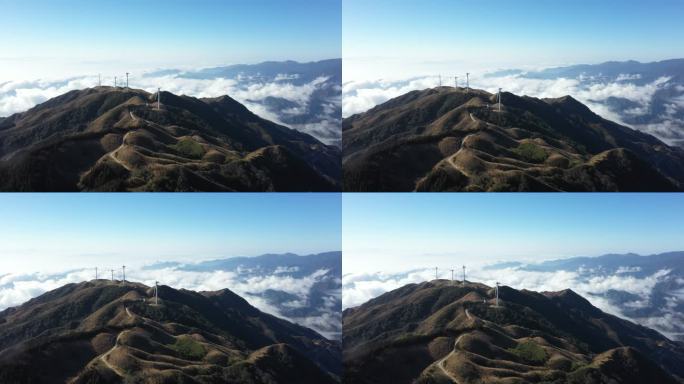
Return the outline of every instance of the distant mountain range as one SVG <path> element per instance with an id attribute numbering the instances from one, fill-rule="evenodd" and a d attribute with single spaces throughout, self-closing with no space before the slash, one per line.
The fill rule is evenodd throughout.
<path id="1" fill-rule="evenodd" d="M 333 191 L 341 189 L 340 151 L 337 147 L 326 145 L 309 135 L 262 119 L 228 96 L 208 99 L 200 99 L 161 92 L 161 110 L 156 109 L 156 95 L 140 90 L 124 88 L 98 87 L 68 93 L 50 100 L 23 113 L 13 115 L 0 122 L 0 190 L 13 191 Z"/>
<path id="2" fill-rule="evenodd" d="M 349 191 L 679 191 L 684 189 L 684 149 L 671 147 L 652 136 L 604 119 L 570 96 L 552 99 L 541 99 L 502 92 L 502 112 L 498 112 L 497 95 L 480 90 L 449 87 L 439 87 L 420 91 L 413 91 L 377 106 L 364 113 L 351 116 L 343 120 L 343 156 L 344 190 Z"/>
<path id="3" fill-rule="evenodd" d="M 341 375 L 340 344 L 328 340 L 311 330 L 260 312 L 228 289 L 215 292 L 194 292 L 160 285 L 157 304 L 154 289 L 141 284 L 96 280 L 77 284 L 70 284 L 40 296 L 22 305 L 0 312 L 0 383 L 54 383 L 59 382 L 82 383 L 208 383 L 229 382 L 252 383 L 335 383 Z"/>
<path id="4" fill-rule="evenodd" d="M 487 75 L 493 77 L 514 74 L 523 74 L 527 77 L 544 79 L 567 78 L 577 78 L 582 77 L 589 81 L 599 82 L 604 81 L 628 81 L 640 85 L 648 84 L 661 77 L 666 76 L 678 83 L 684 81 L 684 59 L 671 59 L 657 62 L 642 63 L 634 60 L 624 61 L 611 61 L 598 64 L 585 64 L 547 68 L 539 71 L 509 70 L 494 72 Z"/>
<path id="5" fill-rule="evenodd" d="M 145 76 L 152 77 L 161 75 L 178 74 L 186 78 L 211 79 L 220 77 L 227 78 L 253 78 L 262 82 L 285 81 L 298 85 L 306 84 L 320 77 L 328 77 L 334 82 L 341 84 L 342 78 L 342 59 L 331 59 L 304 63 L 294 61 L 271 61 L 254 64 L 241 64 L 208 68 L 193 71 L 177 70 L 176 69 L 148 72 Z"/>
<path id="6" fill-rule="evenodd" d="M 539 71 L 509 70 L 494 72 L 487 75 L 491 77 L 514 75 L 523 78 L 549 80 L 564 78 L 579 80 L 582 86 L 614 84 L 644 86 L 660 83 L 659 87 L 654 87 L 653 92 L 644 103 L 637 102 L 630 95 L 614 96 L 604 99 L 596 99 L 591 102 L 602 104 L 619 116 L 621 121 L 637 129 L 651 133 L 673 144 L 684 145 L 684 59 L 673 59 L 656 62 L 644 63 L 636 61 L 614 61 L 590 65 L 576 65 L 544 69 Z"/>
<path id="7" fill-rule="evenodd" d="M 292 254 L 268 254 L 255 257 L 236 257 L 209 261 L 193 264 L 171 263 L 167 262 L 155 264 L 145 267 L 146 270 L 172 269 L 176 271 L 203 272 L 229 271 L 237 273 L 237 279 L 246 283 L 255 278 L 269 276 L 276 276 L 281 279 L 291 278 L 295 281 L 317 276 L 305 298 L 297 296 L 276 287 L 261 291 L 248 292 L 250 296 L 260 297 L 270 306 L 277 309 L 279 314 L 300 324 L 308 325 L 334 339 L 341 339 L 342 332 L 341 313 L 341 300 L 342 252 L 337 251 L 303 256 Z"/>
<path id="8" fill-rule="evenodd" d="M 242 64 L 209 68 L 199 70 L 187 71 L 174 69 L 149 72 L 144 76 L 149 77 L 167 76 L 172 75 L 179 78 L 207 80 L 221 78 L 234 79 L 240 87 L 249 87 L 250 85 L 275 83 L 284 86 L 290 84 L 297 86 L 303 86 L 315 83 L 316 87 L 305 102 L 291 97 L 271 96 L 250 99 L 249 101 L 260 104 L 277 116 L 279 121 L 291 127 L 311 134 L 322 141 L 340 146 L 341 138 L 341 105 L 342 59 L 332 59 L 305 63 L 293 61 L 273 61 L 256 64 Z"/>
<path id="9" fill-rule="evenodd" d="M 377 297 L 358 307 L 347 309 L 343 312 L 344 330 L 343 343 L 344 383 L 460 383 L 679 383 L 684 382 L 684 345 L 670 340 L 650 329 L 602 312 L 573 291 L 547 292 L 519 291 L 502 285 L 499 290 L 499 303 L 497 307 L 495 288 L 476 283 L 462 284 L 444 280 L 436 280 L 419 284 L 410 284 Z"/>
<path id="10" fill-rule="evenodd" d="M 565 271 L 577 272 L 581 279 L 585 280 L 618 276 L 622 279 L 646 279 L 661 275 L 659 279 L 653 282 L 653 288 L 643 297 L 618 286 L 605 292 L 590 292 L 589 295 L 600 297 L 621 311 L 624 316 L 665 333 L 670 337 L 676 340 L 684 341 L 684 252 L 670 252 L 655 255 L 643 256 L 635 254 L 611 254 L 598 257 L 579 257 L 547 261 L 536 264 L 532 264 L 508 262 L 487 267 L 496 270 L 511 268 L 522 271 L 548 272 Z"/>

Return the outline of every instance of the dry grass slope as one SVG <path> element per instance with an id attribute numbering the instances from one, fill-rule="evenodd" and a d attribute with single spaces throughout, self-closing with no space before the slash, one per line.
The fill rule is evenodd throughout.
<path id="1" fill-rule="evenodd" d="M 504 105 L 500 113 L 494 107 L 495 96 L 484 91 L 449 87 L 440 87 L 411 92 L 380 105 L 364 113 L 352 116 L 343 121 L 343 156 L 344 188 L 349 191 L 672 191 L 684 189 L 684 150 L 678 147 L 670 147 L 653 137 L 603 119 L 569 96 L 556 99 L 539 99 L 502 93 Z"/>
<path id="2" fill-rule="evenodd" d="M 354 383 L 558 383 L 664 382 L 671 383 L 684 382 L 684 371 L 680 363 L 684 358 L 684 347 L 651 330 L 603 313 L 570 290 L 542 294 L 502 287 L 500 306 L 495 306 L 492 288 L 476 283 L 468 283 L 464 286 L 443 279 L 419 284 L 411 284 L 380 296 L 358 307 L 345 310 L 343 318 L 345 382 Z"/>
<path id="3" fill-rule="evenodd" d="M 341 190 L 341 155 L 338 148 L 325 145 L 311 136 L 262 119 L 231 98 L 200 99 L 163 93 L 164 103 L 159 111 L 152 102 L 155 96 L 141 90 L 122 88 L 99 87 L 68 93 L 37 106 L 26 112 L 8 117 L 0 123 L 0 190 L 11 191 L 321 191 Z M 276 158 L 263 157 L 260 162 L 251 161 L 251 153 L 277 148 L 281 155 Z"/>

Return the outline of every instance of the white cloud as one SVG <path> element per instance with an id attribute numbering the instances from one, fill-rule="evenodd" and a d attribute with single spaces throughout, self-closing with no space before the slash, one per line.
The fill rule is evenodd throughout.
<path id="1" fill-rule="evenodd" d="M 342 283 L 343 287 L 342 296 L 342 302 L 343 308 L 348 308 L 360 305 L 372 298 L 376 297 L 384 293 L 398 288 L 411 283 L 417 283 L 422 282 L 434 277 L 434 270 L 420 270 L 397 274 L 385 274 L 380 272 L 372 274 L 348 274 L 343 276 Z"/>
<path id="2" fill-rule="evenodd" d="M 26 302 L 30 299 L 40 295 L 47 291 L 55 289 L 70 283 L 80 282 L 91 277 L 92 271 L 82 270 L 65 273 L 61 275 L 29 274 L 9 274 L 5 275 L 0 278 L 0 310 Z"/>
<path id="3" fill-rule="evenodd" d="M 634 125 L 634 128 L 655 136 L 668 143 L 672 144 L 673 141 L 684 139 L 684 120 L 680 119 L 667 119 L 669 120 L 664 120 L 654 123 Z"/>
<path id="4" fill-rule="evenodd" d="M 642 78 L 641 74 L 619 74 L 616 79 L 616 81 L 624 81 L 637 80 Z"/>
<path id="5" fill-rule="evenodd" d="M 276 81 L 293 80 L 297 79 L 301 76 L 298 74 L 278 74 L 275 78 L 274 80 Z"/>
<path id="6" fill-rule="evenodd" d="M 303 318 L 291 318 L 290 320 L 296 323 L 315 330 L 319 330 L 319 333 L 330 339 L 341 339 L 341 314 L 338 309 L 337 311 L 324 313 L 318 316 L 314 316 Z M 326 330 L 337 329 L 340 331 L 324 331 Z"/>
<path id="7" fill-rule="evenodd" d="M 617 274 L 630 273 L 640 272 L 641 271 L 641 267 L 635 266 L 637 267 L 630 267 L 622 266 L 618 268 L 615 273 Z"/>
<path id="8" fill-rule="evenodd" d="M 44 80 L 32 81 L 21 81 L 17 82 L 11 81 L 0 85 L 0 116 L 7 116 L 19 112 L 25 111 L 42 102 L 75 89 L 81 89 L 93 85 L 91 79 L 85 78 L 75 78 L 62 81 L 48 81 Z"/>
<path id="9" fill-rule="evenodd" d="M 297 266 L 294 266 L 290 267 L 278 267 L 274 270 L 273 274 L 291 273 L 299 271 L 299 267 Z"/>
<path id="10" fill-rule="evenodd" d="M 365 111 L 392 98 L 402 95 L 411 91 L 433 87 L 438 85 L 438 81 L 437 77 L 432 76 L 428 77 L 416 78 L 401 81 L 394 81 L 390 82 L 382 80 L 374 81 L 363 81 L 359 82 L 353 81 L 343 84 L 343 94 L 342 115 L 345 117 Z"/>

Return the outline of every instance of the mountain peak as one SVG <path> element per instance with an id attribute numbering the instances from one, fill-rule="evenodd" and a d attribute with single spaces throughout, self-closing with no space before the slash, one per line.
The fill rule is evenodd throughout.
<path id="1" fill-rule="evenodd" d="M 256 382 L 267 372 L 277 381 L 294 380 L 309 383 L 333 383 L 339 374 L 339 345 L 324 338 L 311 330 L 261 312 L 227 289 L 216 292 L 196 292 L 159 285 L 158 304 L 153 290 L 143 284 L 99 279 L 65 286 L 40 296 L 22 305 L 0 313 L 0 381 L 43 383 L 71 380 L 76 383 L 109 382 L 114 376 L 126 381 L 135 381 L 135 372 L 145 372 L 146 380 L 190 381 L 201 366 L 205 382 L 232 381 Z M 268 361 L 261 358 L 264 350 L 271 350 Z"/>
<path id="2" fill-rule="evenodd" d="M 546 102 L 554 106 L 561 106 L 565 108 L 570 113 L 579 114 L 587 118 L 594 120 L 600 120 L 600 117 L 592 112 L 588 107 L 576 99 L 569 95 L 567 95 L 557 98 L 552 98 L 542 99 Z"/>
<path id="3" fill-rule="evenodd" d="M 677 377 L 683 377 L 684 370 L 679 363 L 684 356 L 684 346 L 670 341 L 656 332 L 602 312 L 571 290 L 543 293 L 500 287 L 498 307 L 494 298 L 494 290 L 486 285 L 475 283 L 458 284 L 447 280 L 435 280 L 418 284 L 410 284 L 384 294 L 358 307 L 345 310 L 343 315 L 345 379 L 351 382 L 395 383 L 400 382 L 439 382 L 447 378 L 455 382 L 487 382 L 494 374 L 499 381 L 537 382 L 541 379 L 562 382 L 586 382 L 591 377 L 609 377 L 617 382 L 646 382 L 650 381 L 674 383 Z"/>
<path id="4" fill-rule="evenodd" d="M 566 304 L 568 304 L 578 308 L 589 309 L 594 311 L 597 310 L 588 300 L 583 297 L 572 290 L 568 288 L 561 291 L 553 292 L 542 292 L 542 294 L 548 297 L 553 299 L 557 299 Z"/>
<path id="5" fill-rule="evenodd" d="M 552 99 L 542 99 L 502 92 L 500 109 L 497 95 L 482 90 L 447 87 L 443 86 L 404 94 L 343 121 L 343 162 L 346 191 L 624 191 L 645 190 L 658 191 L 684 189 L 684 151 L 667 145 L 654 137 L 603 119 L 571 96 Z"/>
<path id="6" fill-rule="evenodd" d="M 339 190 L 341 175 L 339 149 L 323 144 L 312 136 L 258 117 L 237 101 L 226 95 L 217 98 L 201 99 L 162 92 L 159 108 L 156 94 L 137 89 L 102 86 L 69 92 L 40 104 L 26 112 L 8 117 L 0 122 L 0 190 L 13 191 L 318 191 Z M 269 153 L 275 147 L 280 155 L 276 159 L 253 154 Z"/>

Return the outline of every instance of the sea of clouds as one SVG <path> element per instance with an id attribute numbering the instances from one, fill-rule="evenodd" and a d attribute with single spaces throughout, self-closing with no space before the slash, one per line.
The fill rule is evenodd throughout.
<path id="1" fill-rule="evenodd" d="M 268 290 L 277 290 L 292 295 L 297 298 L 282 304 L 284 308 L 299 308 L 308 306 L 313 285 L 330 278 L 340 285 L 339 277 L 331 277 L 324 268 L 299 278 L 287 275 L 287 267 L 283 267 L 270 274 L 256 275 L 250 270 L 200 272 L 182 270 L 182 265 L 158 269 L 145 269 L 127 270 L 126 277 L 128 281 L 140 282 L 151 287 L 158 280 L 163 284 L 178 289 L 182 288 L 197 291 L 214 291 L 227 288 L 244 298 L 251 304 L 262 311 L 313 329 L 329 338 L 338 338 L 341 331 L 341 316 L 339 309 L 340 290 L 331 290 L 326 293 L 323 307 L 315 308 L 314 315 L 299 317 L 288 317 L 282 314 L 282 308 L 271 304 L 260 295 Z M 46 292 L 71 283 L 77 283 L 94 279 L 95 269 L 81 269 L 58 273 L 45 274 L 39 273 L 10 274 L 0 275 L 0 310 L 19 305 Z M 101 268 L 98 277 L 107 279 L 111 277 L 111 271 Z M 121 279 L 121 270 L 115 270 L 115 279 Z"/>
<path id="2" fill-rule="evenodd" d="M 269 81 L 257 76 L 237 76 L 233 78 L 218 77 L 214 78 L 193 78 L 184 72 L 175 72 L 164 74 L 163 70 L 146 75 L 130 78 L 129 84 L 131 88 L 142 89 L 151 93 L 156 92 L 158 88 L 179 95 L 186 95 L 201 98 L 228 95 L 240 102 L 253 112 L 263 118 L 307 133 L 328 144 L 339 142 L 341 137 L 340 118 L 336 113 L 341 100 L 340 96 L 322 100 L 313 100 L 316 91 L 326 87 L 335 87 L 339 90 L 339 84 L 330 84 L 328 77 L 322 76 L 303 84 L 295 84 L 292 77 L 285 74 L 279 75 Z M 43 102 L 72 90 L 84 89 L 98 85 L 99 76 L 81 76 L 64 79 L 51 79 L 27 81 L 11 81 L 0 83 L 0 117 L 4 117 L 27 110 Z M 278 110 L 261 103 L 268 97 L 281 98 L 295 103 L 296 107 Z M 310 116 L 311 102 L 322 103 L 321 111 L 314 116 Z M 284 123 L 300 116 L 307 122 L 301 123 Z M 106 78 L 102 80 L 102 85 L 113 85 L 114 78 Z M 118 86 L 125 83 L 119 77 Z"/>
<path id="3" fill-rule="evenodd" d="M 671 77 L 663 76 L 645 84 L 637 84 L 633 81 L 641 79 L 635 75 L 623 74 L 610 81 L 598 78 L 582 76 L 575 78 L 562 78 L 546 79 L 529 77 L 524 72 L 498 75 L 494 73 L 473 74 L 470 78 L 470 86 L 494 93 L 500 88 L 507 92 L 541 98 L 554 98 L 570 95 L 586 105 L 594 112 L 605 118 L 651 134 L 670 144 L 684 140 L 684 120 L 679 117 L 684 109 L 684 85 L 673 83 Z M 438 86 L 441 79 L 437 76 L 424 76 L 397 80 L 360 80 L 348 81 L 343 84 L 343 96 L 342 113 L 345 118 L 355 114 L 364 112 L 377 105 L 408 92 Z M 658 116 L 648 116 L 657 91 L 670 89 L 676 95 L 664 102 L 665 111 Z M 619 98 L 628 100 L 638 105 L 625 109 L 612 108 L 608 102 L 611 98 Z M 640 115 L 648 117 L 644 123 L 636 124 L 629 124 L 624 121 L 639 120 Z M 442 85 L 454 86 L 454 80 L 442 77 Z M 465 86 L 465 81 L 459 76 L 459 86 Z"/>
<path id="4" fill-rule="evenodd" d="M 575 270 L 561 270 L 550 272 L 529 271 L 517 266 L 508 268 L 494 269 L 483 266 L 467 270 L 466 280 L 480 282 L 492 287 L 497 283 L 520 290 L 525 289 L 539 292 L 548 291 L 560 291 L 569 288 L 581 295 L 603 311 L 657 330 L 670 338 L 680 334 L 684 328 L 684 315 L 676 310 L 676 306 L 684 301 L 684 289 L 670 292 L 666 299 L 668 304 L 658 315 L 638 317 L 631 317 L 625 314 L 627 307 L 635 308 L 644 308 L 649 306 L 652 293 L 656 284 L 679 279 L 678 283 L 684 287 L 684 279 L 671 275 L 671 270 L 663 269 L 642 278 L 629 275 L 623 269 L 611 275 L 599 270 L 589 270 L 582 268 Z M 343 275 L 343 290 L 342 303 L 344 309 L 358 306 L 373 298 L 408 284 L 429 281 L 435 278 L 435 268 L 429 268 L 389 274 L 379 273 L 347 274 Z M 611 290 L 623 291 L 635 295 L 637 299 L 619 306 L 605 296 Z M 441 279 L 451 279 L 451 270 L 443 269 L 438 272 Z M 460 270 L 456 270 L 456 279 L 460 279 Z"/>

